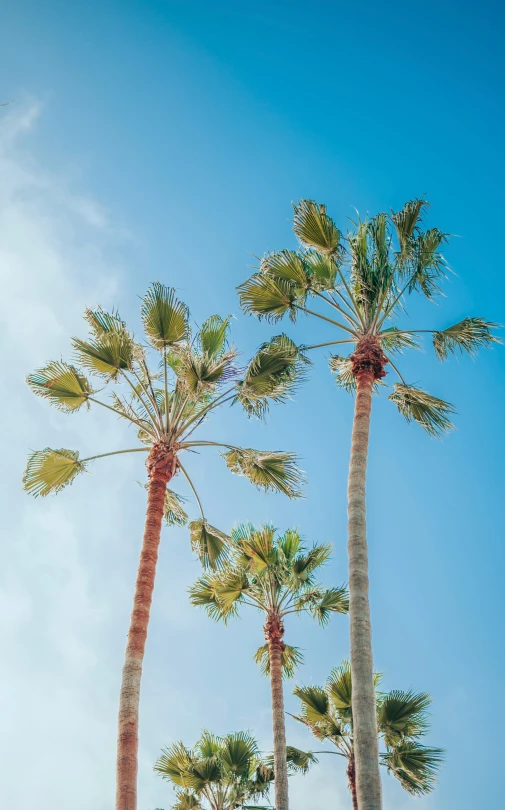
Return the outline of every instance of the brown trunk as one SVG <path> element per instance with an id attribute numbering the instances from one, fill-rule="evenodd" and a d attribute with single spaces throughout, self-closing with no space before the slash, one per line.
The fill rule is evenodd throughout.
<path id="1" fill-rule="evenodd" d="M 123 670 L 120 697 L 118 731 L 116 781 L 116 810 L 137 810 L 138 714 L 142 668 L 157 562 L 167 483 L 175 473 L 177 460 L 173 452 L 162 445 L 157 445 L 151 450 L 147 462 L 149 481 L 148 501 L 143 541 L 138 570 Z"/>
<path id="2" fill-rule="evenodd" d="M 384 366 L 387 361 L 378 342 L 367 337 L 361 340 L 351 358 L 357 385 L 348 488 L 348 535 L 350 618 L 350 654 L 352 678 L 352 705 L 356 790 L 359 810 L 381 810 L 382 806 L 375 694 L 373 675 L 371 624 L 369 598 L 368 555 L 366 531 L 366 477 L 372 394 L 374 381 L 385 375 Z"/>
<path id="3" fill-rule="evenodd" d="M 358 810 L 358 804 L 356 786 L 356 781 L 355 766 L 354 755 L 352 755 L 348 765 L 347 772 L 349 787 L 351 793 L 353 806 L 353 810 Z"/>
<path id="4" fill-rule="evenodd" d="M 264 628 L 265 634 L 269 649 L 270 674 L 272 702 L 273 734 L 274 766 L 275 806 L 276 810 L 288 810 L 288 784 L 284 705 L 283 699 L 282 656 L 285 646 L 282 640 L 284 633 L 283 621 L 277 616 L 269 616 Z"/>

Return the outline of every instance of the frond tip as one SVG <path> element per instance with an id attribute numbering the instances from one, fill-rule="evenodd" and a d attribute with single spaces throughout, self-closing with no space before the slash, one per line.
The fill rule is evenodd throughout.
<path id="1" fill-rule="evenodd" d="M 222 563 L 226 557 L 229 540 L 228 536 L 209 524 L 204 518 L 196 520 L 189 524 L 191 546 L 193 551 L 197 554 L 202 564 L 207 568 L 218 568 Z"/>
<path id="2" fill-rule="evenodd" d="M 461 353 L 466 352 L 473 357 L 482 346 L 488 346 L 492 343 L 500 343 L 499 339 L 492 335 L 491 330 L 497 328 L 497 324 L 485 321 L 480 318 L 468 317 L 444 330 L 434 332 L 433 343 L 436 355 L 440 361 L 446 360 L 449 354 L 455 355 L 458 349 Z"/>
<path id="3" fill-rule="evenodd" d="M 56 493 L 71 483 L 78 474 L 86 469 L 84 462 L 79 460 L 79 452 L 65 449 L 54 450 L 49 448 L 33 452 L 29 458 L 23 480 L 25 490 L 36 497 L 40 495 L 44 497 L 51 493 Z"/>
<path id="4" fill-rule="evenodd" d="M 303 495 L 298 488 L 304 481 L 304 476 L 296 464 L 296 456 L 292 453 L 276 451 L 259 451 L 251 449 L 236 448 L 226 453 L 222 454 L 228 467 L 233 473 L 246 476 L 259 490 L 279 492 L 291 498 L 297 498 Z"/>
<path id="5" fill-rule="evenodd" d="M 405 417 L 408 422 L 414 421 L 421 425 L 431 436 L 439 437 L 453 429 L 455 427 L 447 415 L 455 412 L 454 407 L 449 403 L 432 396 L 423 390 L 411 385 L 407 385 L 396 383 L 392 394 L 388 398 L 396 404 L 400 413 Z"/>

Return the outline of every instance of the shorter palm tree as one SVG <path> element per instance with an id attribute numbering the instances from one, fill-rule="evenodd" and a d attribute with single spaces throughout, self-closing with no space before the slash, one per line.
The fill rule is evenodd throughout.
<path id="1" fill-rule="evenodd" d="M 234 810 L 238 808 L 248 810 L 247 802 L 257 801 L 268 796 L 269 789 L 274 778 L 272 757 L 262 757 L 255 739 L 247 732 L 236 732 L 220 738 L 205 730 L 193 749 L 187 749 L 181 741 L 164 750 L 155 764 L 154 770 L 176 787 L 176 800 L 172 810 Z M 315 759 L 294 748 L 288 748 L 287 753 L 290 772 L 305 772 Z M 253 810 L 274 810 L 269 806 L 258 806 L 255 802 Z"/>
<path id="2" fill-rule="evenodd" d="M 380 755 L 380 764 L 396 777 L 407 792 L 413 795 L 427 794 L 434 789 L 436 774 L 443 760 L 443 749 L 423 746 L 419 741 L 428 730 L 427 709 L 431 702 L 429 694 L 395 690 L 388 693 L 376 692 L 377 723 L 379 734 L 385 749 Z M 324 687 L 315 686 L 295 687 L 294 694 L 301 700 L 301 715 L 294 718 L 306 725 L 318 740 L 328 740 L 336 746 L 339 755 L 347 759 L 347 774 L 354 810 L 358 810 L 356 787 L 352 707 L 352 681 L 350 664 L 346 661 L 332 671 Z M 374 674 L 375 686 L 379 684 L 381 676 Z"/>
<path id="3" fill-rule="evenodd" d="M 248 605 L 262 612 L 266 618 L 264 626 L 266 644 L 258 649 L 255 658 L 265 674 L 270 676 L 272 698 L 274 759 L 276 810 L 288 810 L 288 791 L 285 722 L 282 678 L 292 676 L 302 657 L 298 648 L 284 644 L 284 619 L 288 614 L 308 612 L 323 625 L 327 623 L 332 612 L 348 613 L 347 587 L 325 589 L 315 581 L 314 573 L 329 559 L 332 547 L 328 545 L 315 545 L 310 550 L 305 547 L 297 530 L 289 530 L 277 537 L 275 528 L 267 524 L 257 530 L 250 523 L 232 530 L 228 557 L 219 570 L 202 575 L 189 591 L 193 605 L 204 606 L 211 617 L 226 622 L 238 613 L 239 605 Z"/>

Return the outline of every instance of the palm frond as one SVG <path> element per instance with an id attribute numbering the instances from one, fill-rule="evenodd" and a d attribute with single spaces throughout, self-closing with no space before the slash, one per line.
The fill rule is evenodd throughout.
<path id="1" fill-rule="evenodd" d="M 405 204 L 402 210 L 396 213 L 392 211 L 391 218 L 395 227 L 400 250 L 399 253 L 401 260 L 405 260 L 411 254 L 415 235 L 419 232 L 419 225 L 422 220 L 422 216 L 425 210 L 429 207 L 429 203 L 423 199 L 413 199 Z"/>
<path id="2" fill-rule="evenodd" d="M 381 332 L 380 335 L 381 344 L 382 348 L 385 353 L 400 353 L 405 349 L 413 348 L 418 349 L 420 348 L 419 344 L 412 335 L 404 331 L 399 330 L 395 327 L 391 327 Z"/>
<path id="3" fill-rule="evenodd" d="M 56 493 L 71 483 L 78 474 L 86 469 L 85 463 L 80 461 L 78 452 L 65 449 L 54 450 L 49 448 L 33 452 L 29 457 L 23 480 L 24 489 L 35 497 L 40 496 L 44 497 L 51 493 Z"/>
<path id="4" fill-rule="evenodd" d="M 185 390 L 195 397 L 205 393 L 210 393 L 220 384 L 224 383 L 237 376 L 238 371 L 233 362 L 237 355 L 235 351 L 224 352 L 218 356 L 207 352 L 199 354 L 190 351 L 179 354 L 179 363 L 177 369 L 177 375 Z"/>
<path id="5" fill-rule="evenodd" d="M 381 763 L 397 778 L 404 789 L 413 796 L 425 795 L 435 788 L 437 773 L 444 760 L 444 749 L 427 747 L 421 745 L 415 741 L 405 741 L 392 748 L 386 753 L 381 755 Z"/>
<path id="6" fill-rule="evenodd" d="M 323 688 L 315 686 L 310 686 L 306 687 L 295 687 L 293 694 L 299 698 L 302 704 L 302 717 L 312 724 L 318 723 L 326 719 L 328 713 L 329 705 L 328 696 Z"/>
<path id="7" fill-rule="evenodd" d="M 312 200 L 304 199 L 293 205 L 294 213 L 294 221 L 293 230 L 302 245 L 308 248 L 313 248 L 322 253 L 336 257 L 341 252 L 341 232 L 327 213 L 325 205 L 319 204 Z"/>
<path id="8" fill-rule="evenodd" d="M 188 520 L 188 516 L 183 507 L 183 504 L 188 500 L 171 490 L 167 488 L 165 493 L 164 512 L 164 518 L 168 526 L 185 526 Z"/>
<path id="9" fill-rule="evenodd" d="M 349 601 L 348 592 L 346 586 L 328 589 L 322 593 L 321 597 L 308 604 L 309 610 L 322 626 L 326 625 L 330 619 L 332 613 L 349 613 Z"/>
<path id="10" fill-rule="evenodd" d="M 189 589 L 190 600 L 191 604 L 197 607 L 204 607 L 209 616 L 215 620 L 225 620 L 227 612 L 223 611 L 218 599 L 216 591 L 217 581 L 217 577 L 209 575 L 203 575 Z"/>
<path id="11" fill-rule="evenodd" d="M 220 567 L 223 563 L 227 556 L 230 538 L 225 534 L 209 524 L 204 518 L 190 522 L 189 526 L 191 547 L 194 553 L 199 557 L 200 561 L 204 567 L 215 569 Z"/>
<path id="12" fill-rule="evenodd" d="M 84 317 L 87 322 L 94 337 L 99 340 L 105 336 L 114 333 L 122 332 L 126 330 L 126 323 L 122 320 L 117 311 L 110 313 L 105 312 L 100 306 L 94 310 L 86 307 Z"/>
<path id="13" fill-rule="evenodd" d="M 316 251 L 307 251 L 304 257 L 305 261 L 306 269 L 309 275 L 310 290 L 316 292 L 335 289 L 336 283 L 337 265 L 331 256 L 323 255 Z"/>
<path id="14" fill-rule="evenodd" d="M 431 702 L 431 697 L 426 693 L 415 693 L 411 691 L 403 691 L 395 690 L 382 696 L 378 703 L 377 723 L 380 730 L 384 736 L 385 741 L 388 746 L 395 744 L 406 737 L 415 737 L 423 734 L 428 730 L 427 709 Z"/>
<path id="15" fill-rule="evenodd" d="M 449 403 L 432 396 L 415 386 L 395 383 L 393 393 L 389 395 L 389 399 L 396 404 L 400 413 L 405 417 L 408 422 L 415 421 L 425 429 L 432 436 L 439 437 L 455 427 L 447 415 L 455 412 L 454 407 Z"/>
<path id="16" fill-rule="evenodd" d="M 133 366 L 135 355 L 135 346 L 132 338 L 126 330 L 122 330 L 105 334 L 99 338 L 94 338 L 88 341 L 83 341 L 77 338 L 72 338 L 72 344 L 78 360 L 81 365 L 96 374 L 107 379 L 115 379 L 121 370 L 130 370 Z"/>
<path id="17" fill-rule="evenodd" d="M 79 409 L 83 404 L 88 402 L 89 396 L 94 393 L 87 379 L 73 366 L 61 361 L 55 361 L 27 376 L 27 382 L 34 393 L 46 399 L 59 409 L 67 413 L 71 413 Z"/>
<path id="18" fill-rule="evenodd" d="M 172 810 L 204 810 L 203 806 L 198 799 L 196 795 L 190 791 L 176 791 L 176 802 L 172 806 Z"/>
<path id="19" fill-rule="evenodd" d="M 351 710 L 352 704 L 352 679 L 350 663 L 344 660 L 340 666 L 332 670 L 328 679 L 326 686 L 327 693 L 332 704 L 337 710 Z"/>
<path id="20" fill-rule="evenodd" d="M 183 788 L 187 786 L 186 780 L 192 769 L 194 759 L 190 751 L 186 748 L 182 742 L 179 741 L 174 743 L 169 747 L 162 750 L 162 754 L 156 762 L 153 769 L 164 778 Z"/>
<path id="21" fill-rule="evenodd" d="M 331 544 L 319 544 L 313 546 L 308 552 L 299 554 L 293 561 L 292 566 L 292 570 L 296 578 L 302 582 L 307 582 L 309 575 L 326 563 L 331 556 L 332 548 Z"/>
<path id="22" fill-rule="evenodd" d="M 214 358 L 219 358 L 225 350 L 227 342 L 227 338 L 229 329 L 230 317 L 224 319 L 216 314 L 207 319 L 203 324 L 198 334 L 198 341 L 201 351 Z"/>
<path id="23" fill-rule="evenodd" d="M 297 311 L 296 304 L 303 303 L 304 295 L 301 299 L 296 287 L 291 282 L 276 278 L 260 272 L 253 275 L 239 286 L 237 288 L 241 307 L 244 312 L 256 315 L 260 320 L 264 319 L 270 322 L 275 322 L 281 319 L 288 312 L 292 321 L 296 320 Z"/>
<path id="24" fill-rule="evenodd" d="M 308 281 L 305 264 L 303 259 L 298 253 L 288 250 L 283 250 L 278 252 L 267 254 L 262 258 L 260 266 L 260 272 L 264 273 L 278 280 L 290 282 L 294 285 L 294 288 L 299 288 L 298 295 L 303 298 L 304 292 L 308 285 Z"/>
<path id="25" fill-rule="evenodd" d="M 303 378 L 306 367 L 310 362 L 296 344 L 283 333 L 264 343 L 249 363 L 243 380 L 239 382 L 237 390 L 237 399 L 249 415 L 263 416 L 268 409 L 269 401 L 284 402 Z"/>
<path id="26" fill-rule="evenodd" d="M 434 332 L 433 343 L 437 357 L 443 361 L 451 354 L 455 355 L 458 349 L 461 353 L 466 352 L 471 356 L 475 356 L 479 348 L 483 346 L 489 347 L 490 343 L 501 343 L 491 332 L 491 329 L 497 328 L 498 324 L 488 322 L 476 317 L 468 317 L 444 330 Z"/>
<path id="27" fill-rule="evenodd" d="M 302 493 L 298 488 L 305 481 L 304 476 L 296 464 L 296 456 L 292 453 L 277 451 L 261 451 L 250 449 L 237 449 L 222 454 L 228 467 L 233 473 L 247 477 L 259 490 L 272 491 L 284 494 L 291 498 L 302 497 Z"/>
<path id="28" fill-rule="evenodd" d="M 176 345 L 187 338 L 189 329 L 188 324 L 189 315 L 187 306 L 176 297 L 175 290 L 164 285 L 159 282 L 154 282 L 142 299 L 141 316 L 146 335 L 151 345 L 158 350 Z"/>
<path id="29" fill-rule="evenodd" d="M 245 778 L 249 776 L 252 764 L 259 757 L 259 750 L 256 740 L 247 732 L 242 731 L 229 734 L 222 740 L 220 755 L 220 759 L 223 764 L 225 773 L 230 773 L 237 777 L 241 777 Z"/>
<path id="30" fill-rule="evenodd" d="M 440 291 L 438 281 L 446 275 L 447 265 L 443 256 L 439 249 L 441 245 L 448 242 L 448 235 L 435 228 L 417 235 L 413 248 L 411 260 L 413 271 L 410 277 L 409 292 L 418 291 L 423 293 L 431 301 Z"/>
<path id="31" fill-rule="evenodd" d="M 307 773 L 311 766 L 318 763 L 317 757 L 311 751 L 304 751 L 289 745 L 286 748 L 286 756 L 289 770 L 293 773 Z"/>
<path id="32" fill-rule="evenodd" d="M 352 361 L 349 357 L 345 357 L 337 355 L 332 355 L 330 358 L 329 364 L 331 372 L 335 374 L 335 380 L 338 386 L 350 393 L 355 393 L 356 389 L 356 379 L 352 370 Z"/>
<path id="33" fill-rule="evenodd" d="M 303 655 L 299 648 L 289 645 L 285 645 L 281 655 L 282 674 L 284 678 L 290 678 L 294 677 L 297 668 L 303 661 Z M 267 643 L 258 648 L 253 659 L 255 663 L 259 665 L 262 675 L 266 676 L 270 676 L 270 666 L 269 647 Z"/>

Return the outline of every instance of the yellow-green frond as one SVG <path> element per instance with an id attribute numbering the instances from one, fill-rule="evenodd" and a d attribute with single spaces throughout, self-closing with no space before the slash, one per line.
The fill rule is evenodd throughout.
<path id="1" fill-rule="evenodd" d="M 296 304 L 303 304 L 304 296 L 300 297 L 299 292 L 294 284 L 288 281 L 276 278 L 260 272 L 253 275 L 237 288 L 241 307 L 245 313 L 254 314 L 260 319 L 264 318 L 268 321 L 273 322 L 280 320 L 285 314 L 289 312 L 292 322 L 296 320 L 297 311 Z"/>
<path id="2" fill-rule="evenodd" d="M 183 507 L 183 505 L 187 499 L 179 495 L 173 491 L 167 488 L 165 495 L 164 512 L 164 518 L 168 526 L 185 526 L 188 520 L 188 516 Z"/>
<path id="3" fill-rule="evenodd" d="M 307 687 L 295 687 L 293 694 L 299 698 L 302 704 L 302 714 L 304 719 L 313 724 L 318 723 L 326 719 L 328 712 L 329 705 L 328 696 L 323 688 L 315 686 Z"/>
<path id="4" fill-rule="evenodd" d="M 308 285 L 308 280 L 305 263 L 302 257 L 294 251 L 284 250 L 278 252 L 267 254 L 262 258 L 260 266 L 260 271 L 278 280 L 287 281 L 300 288 L 299 295 L 304 296 L 304 291 Z"/>
<path id="5" fill-rule="evenodd" d="M 209 524 L 204 518 L 190 522 L 189 526 L 191 547 L 194 553 L 199 557 L 200 561 L 204 567 L 219 568 L 227 557 L 228 545 L 230 538 L 225 534 Z"/>
<path id="6" fill-rule="evenodd" d="M 419 230 L 419 226 L 422 220 L 422 216 L 425 210 L 429 207 L 429 203 L 423 199 L 413 199 L 405 204 L 402 210 L 398 212 L 392 212 L 391 218 L 395 227 L 399 245 L 400 251 L 399 250 L 401 260 L 406 259 L 410 254 L 412 250 L 413 238 Z"/>
<path id="7" fill-rule="evenodd" d="M 100 339 L 107 335 L 122 332 L 126 330 L 126 324 L 120 317 L 118 312 L 107 313 L 100 306 L 95 310 L 86 307 L 84 317 L 88 324 L 93 335 L 96 339 Z"/>
<path id="8" fill-rule="evenodd" d="M 396 404 L 400 413 L 405 417 L 408 422 L 415 421 L 425 429 L 430 435 L 438 437 L 451 430 L 454 426 L 447 415 L 455 412 L 454 407 L 449 403 L 430 395 L 426 392 L 414 386 L 396 383 L 392 394 L 388 398 Z"/>
<path id="9" fill-rule="evenodd" d="M 259 451 L 251 449 L 238 449 L 222 454 L 227 465 L 233 473 L 246 476 L 259 490 L 279 492 L 291 498 L 301 497 L 302 493 L 299 488 L 303 483 L 305 479 L 303 474 L 296 464 L 296 456 L 291 453 L 275 451 Z"/>
<path id="10" fill-rule="evenodd" d="M 79 452 L 65 449 L 54 450 L 49 448 L 33 452 L 29 457 L 23 480 L 25 490 L 36 497 L 40 495 L 44 497 L 51 493 L 56 493 L 71 483 L 78 474 L 85 470 L 85 464 L 79 458 Z"/>
<path id="11" fill-rule="evenodd" d="M 237 398 L 249 415 L 262 417 L 268 409 L 269 401 L 278 402 L 283 402 L 302 380 L 309 362 L 299 347 L 283 333 L 263 344 L 248 365 L 244 378 L 237 385 Z"/>
<path id="12" fill-rule="evenodd" d="M 135 347 L 132 337 L 126 330 L 109 332 L 99 338 L 83 341 L 77 338 L 72 338 L 72 345 L 80 364 L 94 373 L 108 379 L 115 379 L 121 370 L 131 370 L 134 361 Z"/>
<path id="13" fill-rule="evenodd" d="M 224 319 L 216 314 L 207 319 L 203 324 L 198 334 L 198 341 L 201 351 L 213 357 L 220 357 L 225 350 L 227 343 L 227 338 L 229 330 L 230 316 Z"/>
<path id="14" fill-rule="evenodd" d="M 294 224 L 293 229 L 295 234 L 304 247 L 313 248 L 325 254 L 332 255 L 339 254 L 341 233 L 331 218 L 328 216 L 325 205 L 319 204 L 314 201 L 304 199 L 293 205 L 294 211 Z"/>
<path id="15" fill-rule="evenodd" d="M 444 330 L 434 332 L 433 343 L 437 357 L 443 361 L 451 354 L 455 355 L 458 351 L 467 353 L 473 357 L 481 347 L 488 347 L 493 343 L 501 343 L 492 333 L 492 329 L 498 328 L 498 324 L 488 322 L 476 317 L 468 317 Z"/>
<path id="16" fill-rule="evenodd" d="M 398 330 L 395 326 L 381 331 L 380 336 L 381 344 L 382 348 L 385 353 L 400 353 L 404 350 L 409 348 L 418 349 L 420 348 L 419 344 L 412 335 L 405 331 Z"/>
<path id="17" fill-rule="evenodd" d="M 289 645 L 285 645 L 281 655 L 282 674 L 284 678 L 290 678 L 294 677 L 297 668 L 303 661 L 303 655 L 299 648 Z M 253 659 L 260 668 L 262 675 L 266 676 L 270 676 L 270 660 L 268 642 L 259 648 L 254 655 Z"/>
<path id="18" fill-rule="evenodd" d="M 73 366 L 61 361 L 55 361 L 27 376 L 27 382 L 34 393 L 46 399 L 56 407 L 65 412 L 70 413 L 74 412 L 87 402 L 89 397 L 93 392 L 88 380 Z"/>
<path id="19" fill-rule="evenodd" d="M 188 320 L 189 315 L 187 306 L 176 298 L 175 290 L 164 285 L 159 282 L 154 282 L 142 299 L 141 316 L 145 333 L 151 345 L 157 349 L 175 345 L 186 339 L 189 331 Z"/>

